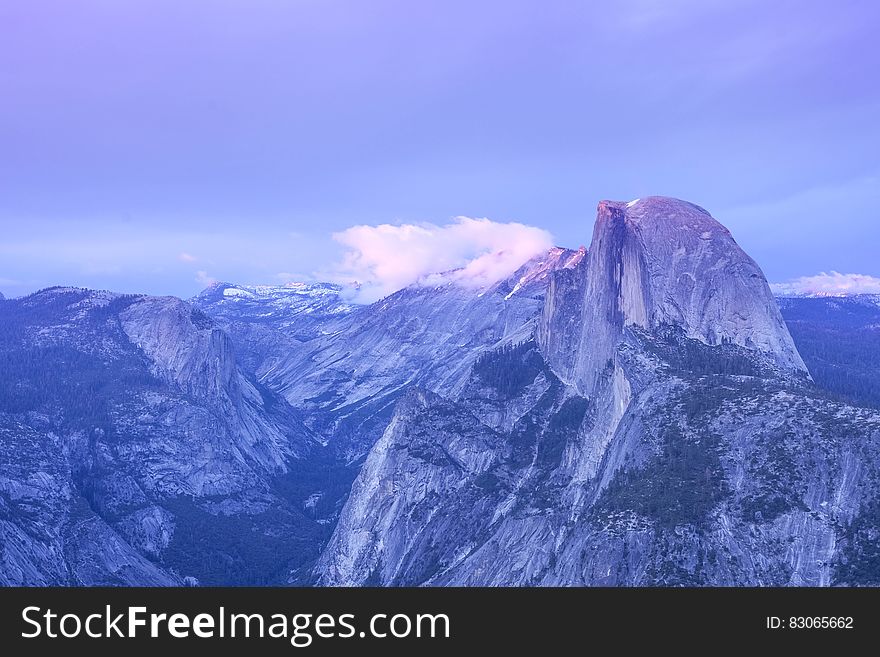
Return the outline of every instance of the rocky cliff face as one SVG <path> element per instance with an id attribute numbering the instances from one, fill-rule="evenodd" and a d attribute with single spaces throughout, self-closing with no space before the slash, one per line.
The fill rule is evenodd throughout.
<path id="1" fill-rule="evenodd" d="M 324 584 L 594 585 L 679 584 L 822 585 L 853 582 L 853 573 L 874 572 L 866 542 L 876 518 L 880 415 L 830 400 L 812 385 L 761 273 L 721 226 L 699 207 L 670 199 L 651 198 L 629 203 L 602 203 L 588 257 L 572 269 L 553 274 L 535 341 L 491 351 L 475 363 L 461 394 L 452 399 L 416 394 L 400 403 L 389 426 L 370 454 L 314 574 Z"/>
<path id="2" fill-rule="evenodd" d="M 610 442 L 600 451 L 592 476 L 580 477 L 571 461 L 600 447 L 590 436 L 599 416 L 594 406 L 557 381 L 510 431 L 493 430 L 479 421 L 468 404 L 420 399 L 403 404 L 383 437 L 369 456 L 317 570 L 318 583 L 340 585 L 816 585 L 854 582 L 850 574 L 872 569 L 869 533 L 854 528 L 873 526 L 880 441 L 880 414 L 844 405 L 755 376 L 707 374 L 677 365 L 673 376 L 661 360 L 627 363 L 651 383 L 635 394 Z M 709 355 L 722 370 L 727 357 Z M 519 395 L 529 396 L 532 382 Z"/>
<path id="3" fill-rule="evenodd" d="M 282 563 L 267 569 L 263 553 L 284 554 L 280 561 L 314 558 L 296 548 L 308 535 L 317 540 L 324 530 L 312 519 L 304 517 L 298 504 L 280 496 L 279 487 L 294 466 L 316 443 L 290 407 L 268 390 L 261 389 L 238 369 L 230 340 L 209 318 L 178 299 L 120 295 L 57 287 L 4 304 L 0 313 L 0 356 L 4 365 L 0 380 L 0 582 L 7 584 L 170 584 L 185 581 L 270 581 L 279 568 L 286 581 L 291 567 Z M 248 533 L 251 543 L 243 549 L 236 547 L 235 526 Z M 278 548 L 286 540 L 291 548 Z"/>
<path id="4" fill-rule="evenodd" d="M 395 402 L 414 384 L 453 397 L 459 394 L 473 363 L 485 349 L 529 338 L 544 305 L 544 296 L 552 273 L 578 267 L 585 252 L 556 248 L 531 260 L 506 279 L 484 288 L 463 287 L 453 273 L 434 275 L 428 283 L 407 288 L 373 304 L 322 314 L 318 332 L 297 341 L 282 326 L 280 337 L 267 349 L 256 349 L 260 358 L 252 358 L 255 378 L 279 393 L 305 416 L 309 427 L 346 461 L 361 458 L 381 434 L 390 419 Z M 195 304 L 223 325 L 243 351 L 253 354 L 253 320 L 243 326 L 241 317 L 232 322 L 226 310 L 200 296 Z M 262 302 L 263 311 L 250 311 L 253 316 L 264 315 L 274 301 L 268 298 Z M 257 304 L 254 295 L 248 303 Z"/>
<path id="5" fill-rule="evenodd" d="M 686 202 L 663 197 L 650 197 L 629 202 L 601 201 L 585 269 L 578 281 L 560 280 L 555 287 L 558 293 L 550 295 L 540 336 L 546 353 L 554 368 L 589 395 L 608 361 L 615 358 L 616 345 L 627 326 L 651 330 L 668 323 L 682 328 L 688 337 L 713 345 L 729 342 L 765 353 L 785 369 L 806 372 L 761 270 L 738 246 L 728 231 L 702 208 Z M 566 290 L 582 299 L 561 298 Z"/>

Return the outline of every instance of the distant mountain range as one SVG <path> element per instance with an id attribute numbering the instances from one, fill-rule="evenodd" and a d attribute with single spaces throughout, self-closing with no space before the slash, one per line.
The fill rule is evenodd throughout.
<path id="1" fill-rule="evenodd" d="M 462 585 L 880 585 L 880 306 L 877 297 L 775 299 L 760 269 L 707 211 L 684 201 L 652 196 L 627 203 L 602 201 L 589 250 L 550 249 L 502 281 L 474 289 L 442 275 L 368 305 L 352 304 L 345 289 L 326 283 L 252 287 L 218 282 L 190 301 L 54 287 L 0 304 L 0 582 L 9 585 L 190 584 Z"/>

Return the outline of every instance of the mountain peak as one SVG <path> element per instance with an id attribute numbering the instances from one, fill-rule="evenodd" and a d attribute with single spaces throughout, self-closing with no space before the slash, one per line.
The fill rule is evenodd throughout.
<path id="1" fill-rule="evenodd" d="M 627 201 L 618 201 L 604 200 L 599 202 L 597 210 L 597 225 L 622 220 L 640 229 L 667 230 L 689 230 L 699 231 L 701 235 L 707 231 L 712 235 L 716 234 L 730 236 L 729 231 L 706 210 L 698 205 L 676 198 L 660 196 L 650 196 Z M 703 235 L 703 239 L 709 238 Z"/>
<path id="2" fill-rule="evenodd" d="M 739 247 L 727 229 L 700 206 L 673 198 L 652 196 L 629 201 L 601 201 L 587 258 L 585 298 L 578 304 L 580 343 L 575 354 L 556 355 L 558 371 L 570 374 L 588 393 L 608 361 L 614 359 L 617 345 L 627 327 L 632 326 L 651 331 L 667 323 L 681 327 L 688 337 L 712 345 L 728 342 L 766 353 L 784 369 L 806 371 L 759 266 Z M 559 316 L 543 318 L 543 339 L 552 342 L 552 331 L 570 332 L 572 321 L 564 304 L 556 304 L 544 311 Z"/>
<path id="3" fill-rule="evenodd" d="M 548 280 L 552 273 L 559 270 L 575 268 L 586 255 L 586 250 L 583 246 L 576 250 L 556 246 L 543 253 L 533 257 L 527 261 L 511 275 L 492 286 L 502 290 L 508 290 L 504 299 L 508 299 L 517 294 L 527 293 L 544 294 L 547 287 Z"/>
<path id="4" fill-rule="evenodd" d="M 690 202 L 672 197 L 662 196 L 648 196 L 626 201 L 601 200 L 598 205 L 600 214 L 604 208 L 617 208 L 631 214 L 650 214 L 655 216 L 667 212 L 679 215 L 693 213 L 701 214 L 711 218 L 711 214 L 700 206 Z"/>

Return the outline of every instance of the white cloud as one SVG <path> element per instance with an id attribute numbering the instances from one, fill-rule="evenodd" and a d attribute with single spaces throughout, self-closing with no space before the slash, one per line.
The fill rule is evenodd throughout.
<path id="1" fill-rule="evenodd" d="M 508 276 L 527 260 L 553 246 L 552 235 L 542 229 L 518 223 L 501 223 L 483 219 L 459 217 L 442 227 L 434 224 L 366 225 L 353 226 L 332 236 L 347 249 L 341 264 L 330 277 L 340 282 L 361 284 L 356 300 L 363 302 L 373 301 L 414 283 L 423 282 L 430 283 L 438 280 L 428 275 L 457 270 L 443 278 L 471 287 L 483 287 Z"/>
<path id="2" fill-rule="evenodd" d="M 207 272 L 203 270 L 196 271 L 195 281 L 206 287 L 209 287 L 219 282 L 216 278 L 211 277 Z"/>
<path id="3" fill-rule="evenodd" d="M 771 284 L 771 288 L 775 294 L 780 295 L 835 296 L 840 296 L 860 294 L 880 294 L 880 278 L 862 274 L 843 274 L 832 270 L 829 274 L 824 272 L 814 276 L 799 277 L 788 282 Z"/>
<path id="4" fill-rule="evenodd" d="M 192 263 L 197 261 L 197 257 L 194 256 L 186 252 L 181 252 L 178 256 L 178 260 L 185 263 Z"/>

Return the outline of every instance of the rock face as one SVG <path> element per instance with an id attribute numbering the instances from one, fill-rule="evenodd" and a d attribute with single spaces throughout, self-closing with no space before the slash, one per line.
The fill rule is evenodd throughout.
<path id="1" fill-rule="evenodd" d="M 274 340 L 274 347 L 259 348 L 259 341 L 253 339 L 255 322 L 229 321 L 229 315 L 201 297 L 196 299 L 197 306 L 221 323 L 244 353 L 260 355 L 250 360 L 256 378 L 277 392 L 307 417 L 307 425 L 347 461 L 361 458 L 381 435 L 393 412 L 394 403 L 414 384 L 453 397 L 459 394 L 473 364 L 484 350 L 508 343 L 528 339 L 543 308 L 544 296 L 552 273 L 577 267 L 585 252 L 556 248 L 531 260 L 506 279 L 484 288 L 469 288 L 456 283 L 454 274 L 433 276 L 431 283 L 409 287 L 373 304 L 323 316 L 316 335 L 300 340 L 291 340 L 289 332 Z M 254 316 L 268 313 L 269 299 L 263 303 L 264 311 L 253 311 Z"/>
<path id="2" fill-rule="evenodd" d="M 492 350 L 475 362 L 460 395 L 440 398 L 415 391 L 400 402 L 385 432 L 369 454 L 333 534 L 314 571 L 321 584 L 444 585 L 789 585 L 880 582 L 869 545 L 877 520 L 880 414 L 830 400 L 811 382 L 759 269 L 737 246 L 726 230 L 699 207 L 671 199 L 651 198 L 628 203 L 602 202 L 589 255 L 569 270 L 553 273 L 535 341 Z"/>
<path id="3" fill-rule="evenodd" d="M 682 328 L 686 336 L 713 345 L 728 342 L 764 352 L 783 368 L 806 372 L 760 268 L 738 246 L 728 231 L 702 208 L 686 202 L 663 197 L 650 197 L 627 202 L 600 201 L 590 252 L 580 281 L 560 281 L 549 297 L 541 334 L 542 345 L 553 367 L 589 394 L 608 361 L 615 358 L 616 345 L 626 327 L 633 326 L 651 330 L 668 323 Z M 583 296 L 577 309 L 578 300 L 555 298 L 568 288 Z"/>
<path id="4" fill-rule="evenodd" d="M 0 354 L 4 365 L 0 381 L 0 582 L 7 584 L 173 584 L 191 576 L 203 582 L 268 582 L 274 577 L 286 581 L 293 565 L 315 556 L 316 541 L 303 551 L 302 542 L 311 535 L 317 541 L 325 529 L 278 493 L 295 465 L 317 444 L 291 407 L 239 371 L 230 340 L 208 317 L 178 299 L 119 295 L 68 288 L 55 288 L 4 303 L 0 312 Z M 282 548 L 282 562 L 268 569 L 263 552 L 277 553 Z M 241 532 L 251 544 L 237 547 Z"/>

